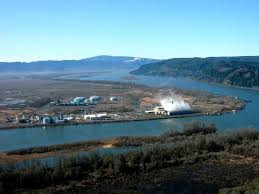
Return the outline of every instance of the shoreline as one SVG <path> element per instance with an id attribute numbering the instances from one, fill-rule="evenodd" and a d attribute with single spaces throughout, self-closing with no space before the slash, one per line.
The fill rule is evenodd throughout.
<path id="1" fill-rule="evenodd" d="M 124 136 L 117 138 L 67 144 L 63 144 L 37 148 L 32 148 L 1 154 L 0 155 L 3 164 L 13 164 L 18 166 L 3 166 L 4 171 L 0 174 L 4 176 L 3 182 L 6 186 L 4 191 L 13 191 L 17 192 L 22 191 L 46 193 L 65 192 L 71 192 L 73 193 L 82 192 L 86 190 L 93 191 L 97 188 L 102 188 L 98 191 L 111 191 L 111 189 L 122 192 L 129 191 L 129 185 L 133 190 L 139 186 L 146 185 L 148 192 L 154 182 L 161 188 L 168 183 L 176 183 L 167 188 L 172 189 L 184 179 L 190 182 L 182 183 L 184 192 L 187 187 L 196 188 L 199 183 L 200 188 L 204 188 L 204 184 L 216 186 L 215 192 L 219 189 L 225 188 L 226 181 L 225 177 L 229 177 L 227 184 L 231 183 L 230 188 L 247 183 L 249 183 L 257 178 L 258 159 L 255 154 L 257 150 L 256 143 L 259 137 L 257 131 L 245 130 L 232 132 L 227 135 L 221 133 L 217 133 L 217 128 L 209 125 L 199 128 L 192 128 L 193 125 L 178 133 L 170 131 L 155 137 L 149 136 L 132 137 L 128 136 Z M 140 149 L 132 152 L 128 151 L 117 154 L 109 153 L 106 155 L 95 154 L 84 155 L 81 160 L 78 155 L 82 151 L 91 151 L 98 147 L 110 148 L 114 146 L 117 147 L 144 146 Z M 40 162 L 42 158 L 47 158 L 57 155 L 57 159 L 50 163 Z M 71 183 L 77 186 L 64 187 L 64 183 L 71 185 Z M 36 187 L 41 181 L 43 185 L 40 188 Z M 56 177 L 61 181 L 57 182 L 52 177 Z M 28 179 L 33 182 L 28 185 L 27 183 Z M 196 187 L 189 187 L 192 182 Z M 24 177 L 25 182 L 19 182 Z M 68 173 L 72 173 L 67 179 Z M 240 151 L 235 148 L 242 148 Z M 162 180 L 158 181 L 157 176 Z M 246 152 L 241 151 L 245 148 Z M 201 142 L 202 138 L 205 143 Z M 212 190 L 204 191 L 208 192 Z"/>
<path id="2" fill-rule="evenodd" d="M 248 90 L 255 91 L 259 92 L 259 87 L 247 87 L 241 86 L 229 85 L 221 83 L 218 83 L 216 82 L 203 80 L 193 79 L 189 77 L 177 76 L 178 77 L 164 76 L 155 75 L 141 74 L 135 74 L 129 73 L 130 75 L 139 76 L 146 76 L 157 77 L 155 76 L 161 77 L 178 78 L 194 81 L 208 84 L 217 86 L 222 87 L 232 88 Z"/>
<path id="3" fill-rule="evenodd" d="M 107 148 L 107 149 L 111 148 L 122 147 L 123 146 L 114 146 L 121 140 L 114 138 L 107 138 L 105 139 L 95 140 L 66 143 L 60 144 L 56 144 L 44 146 L 37 146 L 12 150 L 0 152 L 0 167 L 11 165 L 14 165 L 21 162 L 34 159 L 42 159 L 52 157 L 62 157 L 69 156 L 72 154 L 78 155 L 81 152 L 88 152 L 97 150 L 99 148 Z M 45 149 L 43 148 L 47 148 L 51 150 L 45 151 L 26 153 L 19 153 L 22 152 L 26 152 L 33 149 Z M 54 149 L 58 147 L 60 149 Z"/>
<path id="4" fill-rule="evenodd" d="M 51 124 L 45 125 L 41 123 L 37 122 L 38 123 L 28 123 L 24 124 L 16 123 L 4 123 L 0 124 L 0 130 L 18 129 L 31 128 L 52 127 L 62 126 L 77 125 L 99 124 L 105 123 L 126 122 L 131 122 L 155 120 L 163 119 L 182 118 L 192 117 L 203 116 L 216 116 L 231 112 L 233 111 L 229 109 L 227 110 L 222 110 L 214 114 L 212 113 L 208 114 L 208 112 L 203 112 L 205 111 L 199 112 L 195 111 L 192 113 L 167 116 L 157 115 L 149 115 L 143 114 L 138 117 L 127 118 L 107 120 L 97 120 L 91 121 L 93 120 L 81 121 L 72 121 L 65 123 Z M 122 86 L 126 87 L 130 87 L 129 88 L 133 86 L 139 88 L 147 88 L 151 90 L 156 90 L 159 88 L 148 86 L 148 85 L 129 82 L 111 81 L 98 80 L 98 81 L 89 80 L 69 79 L 60 79 L 57 77 L 52 77 L 52 75 L 49 79 L 56 81 L 67 82 L 83 82 L 89 84 L 109 84 L 122 87 Z M 248 101 L 243 99 L 238 99 L 242 101 L 243 101 L 243 105 L 239 107 L 235 107 L 233 110 L 239 111 L 244 110 L 246 106 Z M 219 96 L 225 96 L 220 94 Z"/>
<path id="5" fill-rule="evenodd" d="M 191 114 L 177 115 L 168 116 L 160 117 L 140 118 L 127 119 L 109 120 L 102 120 L 77 122 L 64 123 L 54 124 L 50 124 L 46 125 L 42 124 L 33 124 L 14 126 L 0 126 L 0 130 L 23 129 L 26 128 L 31 128 L 50 127 L 64 126 L 75 125 L 82 125 L 97 124 L 112 123 L 131 122 L 145 121 L 158 120 L 167 119 L 180 118 L 184 118 L 200 116 L 208 116 L 207 114 L 203 113 L 189 113 Z M 226 112 L 224 112 L 220 114 L 230 113 L 230 111 Z M 216 115 L 209 115 L 212 116 L 218 116 Z"/>
<path id="6" fill-rule="evenodd" d="M 108 80 L 83 80 L 72 78 L 71 79 L 67 78 L 59 78 L 59 76 L 57 77 L 53 77 L 50 79 L 58 81 L 63 81 L 68 82 L 66 81 L 79 82 L 84 82 L 94 84 L 113 84 L 117 85 L 143 87 L 149 88 L 152 89 L 157 89 L 160 87 L 152 87 L 148 85 L 132 82 L 131 82 L 128 80 L 123 81 L 123 80 L 114 81 Z M 259 92 L 259 88 L 253 88 L 238 86 L 228 85 L 214 82 L 210 82 L 205 80 L 197 80 L 186 77 L 178 77 L 180 78 L 198 82 L 205 83 L 209 85 L 213 85 L 219 87 L 223 87 L 235 89 L 239 89 L 253 91 Z M 249 99 L 238 98 L 241 100 L 247 103 L 248 102 L 253 102 Z M 199 90 L 197 91 L 202 91 L 210 93 L 212 93 L 213 92 L 209 92 L 206 90 Z M 214 94 L 222 96 L 224 96 L 224 94 L 221 94 L 213 93 Z M 182 89 L 182 88 L 176 86 L 175 88 Z M 152 78 L 152 75 L 142 75 L 145 76 L 151 76 Z M 130 74 L 129 75 L 137 76 L 138 75 Z M 165 76 L 158 76 L 161 77 L 167 77 Z M 233 96 L 231 97 L 235 97 L 237 96 Z"/>

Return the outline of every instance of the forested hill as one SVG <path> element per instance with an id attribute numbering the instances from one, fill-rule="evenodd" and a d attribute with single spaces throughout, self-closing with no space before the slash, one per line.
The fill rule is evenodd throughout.
<path id="1" fill-rule="evenodd" d="M 141 67 L 136 70 L 131 72 L 132 74 L 141 75 L 155 75 L 159 76 L 184 77 L 192 78 L 192 79 L 212 82 L 221 83 L 227 85 L 247 87 L 259 87 L 259 56 L 246 57 L 220 57 L 198 58 L 175 58 L 141 66 Z"/>

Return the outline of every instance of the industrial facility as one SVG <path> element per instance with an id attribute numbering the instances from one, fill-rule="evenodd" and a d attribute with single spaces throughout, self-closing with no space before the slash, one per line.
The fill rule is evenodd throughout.
<path id="1" fill-rule="evenodd" d="M 173 100 L 172 97 L 167 97 L 160 100 L 161 106 L 158 106 L 156 107 L 152 110 L 145 111 L 146 114 L 164 115 L 174 115 L 187 114 L 192 113 L 191 109 L 188 103 L 184 102 L 183 99 L 182 99 L 178 97 L 178 99 Z"/>
<path id="2" fill-rule="evenodd" d="M 110 101 L 118 101 L 119 99 L 119 98 L 115 96 L 111 96 L 110 99 Z"/>
<path id="3" fill-rule="evenodd" d="M 168 112 L 163 108 L 165 107 L 159 106 L 154 108 L 154 113 L 157 115 L 168 115 Z"/>
<path id="4" fill-rule="evenodd" d="M 84 97 L 76 97 L 70 101 L 65 101 L 59 100 L 52 102 L 50 102 L 50 106 L 89 106 L 93 105 L 93 106 L 97 104 L 101 99 L 101 97 L 99 96 L 92 96 L 88 98 Z"/>
<path id="5" fill-rule="evenodd" d="M 110 116 L 106 113 L 101 113 L 99 114 L 94 114 L 84 115 L 84 119 L 87 120 L 99 120 L 110 119 Z"/>
<path id="6" fill-rule="evenodd" d="M 167 116 L 174 115 L 188 114 L 193 112 L 190 110 L 185 110 L 169 111 L 165 110 L 165 108 L 161 106 L 158 106 L 156 107 L 152 110 L 148 110 L 144 112 L 147 114 L 163 115 L 169 115 Z"/>
<path id="7" fill-rule="evenodd" d="M 73 104 L 84 104 L 86 99 L 85 97 L 77 97 L 73 99 L 73 101 L 72 99 L 70 103 Z"/>
<path id="8" fill-rule="evenodd" d="M 79 96 L 69 99 L 63 100 L 59 99 L 49 104 L 51 106 L 89 106 L 85 108 L 77 107 L 66 109 L 58 109 L 61 111 L 59 113 L 51 112 L 47 112 L 47 114 L 42 114 L 42 113 L 38 115 L 34 114 L 32 115 L 24 113 L 19 115 L 14 119 L 10 122 L 17 123 L 40 123 L 44 125 L 54 124 L 71 123 L 81 123 L 97 121 L 114 120 L 126 120 L 130 119 L 135 120 L 151 117 L 149 118 L 159 118 L 168 116 L 173 115 L 188 114 L 192 113 L 191 109 L 188 103 L 179 97 L 174 99 L 172 96 L 160 98 L 160 106 L 157 106 L 150 110 L 146 110 L 144 116 L 143 112 L 114 111 L 105 107 L 115 107 L 116 102 L 121 102 L 122 98 L 115 95 L 107 96 L 103 97 L 103 100 L 100 96 L 94 95 L 89 97 Z M 149 114 L 149 116 L 146 115 Z"/>
<path id="9" fill-rule="evenodd" d="M 96 103 L 101 100 L 101 97 L 99 96 L 91 96 L 89 99 L 91 103 Z"/>

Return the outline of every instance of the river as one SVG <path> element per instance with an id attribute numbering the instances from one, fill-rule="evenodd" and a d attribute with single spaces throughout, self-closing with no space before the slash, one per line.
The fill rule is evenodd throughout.
<path id="1" fill-rule="evenodd" d="M 198 120 L 215 123 L 219 129 L 223 130 L 246 127 L 253 127 L 259 129 L 259 92 L 254 90 L 228 87 L 204 83 L 187 79 L 179 78 L 158 77 L 144 76 L 137 76 L 136 79 L 126 80 L 121 78 L 130 75 L 125 71 L 118 71 L 116 72 L 105 72 L 91 76 L 80 75 L 61 77 L 60 78 L 87 80 L 104 80 L 113 81 L 130 82 L 152 86 L 159 87 L 163 86 L 190 89 L 196 89 L 224 95 L 236 96 L 243 99 L 253 101 L 248 103 L 246 108 L 239 112 L 226 114 L 219 116 L 208 116 L 185 118 L 145 121 L 132 122 L 114 123 L 109 123 L 86 125 L 80 125 L 48 127 L 40 127 L 20 129 L 4 130 L 0 130 L 0 152 L 4 151 L 37 146 L 41 146 L 88 140 L 107 138 L 119 136 L 131 136 L 154 135 L 158 135 L 170 129 L 182 126 L 182 123 L 194 120 Z"/>

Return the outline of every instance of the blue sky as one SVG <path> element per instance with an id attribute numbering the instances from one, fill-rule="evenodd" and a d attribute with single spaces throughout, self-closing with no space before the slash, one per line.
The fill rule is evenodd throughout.
<path id="1" fill-rule="evenodd" d="M 110 55 L 132 56 L 156 58 L 191 57 L 259 55 L 259 0 L 253 0 L 72 0 L 0 0 L 0 61 L 28 61 L 52 59 L 79 59 L 103 54 Z"/>

